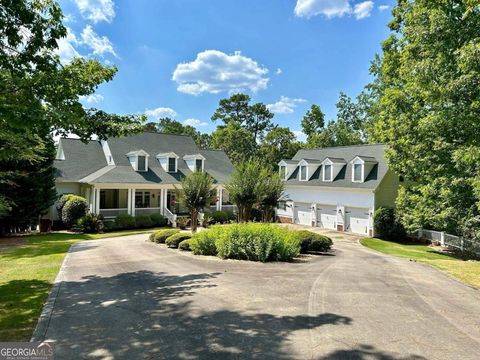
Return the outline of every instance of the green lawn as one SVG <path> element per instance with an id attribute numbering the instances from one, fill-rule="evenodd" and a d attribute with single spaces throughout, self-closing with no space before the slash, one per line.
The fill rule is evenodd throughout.
<path id="1" fill-rule="evenodd" d="M 26 242 L 18 246 L 12 246 L 5 248 L 0 248 L 0 341 L 25 341 L 29 340 L 58 271 L 67 252 L 72 244 L 80 240 L 88 240 L 150 232 L 157 229 L 149 229 L 145 230 L 133 230 L 102 234 L 79 234 L 57 233 L 27 236 L 23 238 Z"/>
<path id="2" fill-rule="evenodd" d="M 361 239 L 362 245 L 386 254 L 398 256 L 416 260 L 428 264 L 448 273 L 453 276 L 470 285 L 480 288 L 480 261 L 464 261 L 455 257 L 437 252 L 429 246 L 418 244 L 414 244 L 400 243 L 372 238 Z"/>

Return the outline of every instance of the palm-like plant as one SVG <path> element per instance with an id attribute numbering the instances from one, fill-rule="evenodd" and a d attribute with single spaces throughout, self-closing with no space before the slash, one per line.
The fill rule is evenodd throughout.
<path id="1" fill-rule="evenodd" d="M 259 193 L 259 200 L 258 205 L 262 213 L 262 222 L 268 222 L 273 220 L 274 210 L 277 206 L 278 202 L 284 198 L 284 184 L 279 175 L 276 173 L 267 172 L 268 176 L 261 177 L 261 183 Z"/>
<path id="2" fill-rule="evenodd" d="M 215 191 L 213 187 L 213 180 L 211 176 L 203 172 L 193 172 L 184 178 L 181 183 L 183 191 L 180 194 L 180 202 L 190 211 L 191 219 L 191 228 L 193 233 L 197 230 L 198 218 L 198 213 L 210 204 L 215 195 Z"/>

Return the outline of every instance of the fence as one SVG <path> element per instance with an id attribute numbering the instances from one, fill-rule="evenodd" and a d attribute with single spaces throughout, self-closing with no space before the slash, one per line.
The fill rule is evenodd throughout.
<path id="1" fill-rule="evenodd" d="M 463 256 L 475 258 L 480 258 L 480 241 L 471 240 L 466 238 L 453 235 L 443 232 L 435 231 L 431 230 L 419 229 L 417 232 L 417 238 L 422 239 L 439 242 L 442 247 L 446 247 L 462 253 Z"/>

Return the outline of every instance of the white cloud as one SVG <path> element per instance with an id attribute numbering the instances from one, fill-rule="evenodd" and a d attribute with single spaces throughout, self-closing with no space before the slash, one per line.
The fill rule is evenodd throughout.
<path id="1" fill-rule="evenodd" d="M 80 100 L 85 101 L 85 102 L 90 104 L 97 103 L 101 102 L 104 98 L 101 94 L 93 94 L 86 96 L 82 96 L 81 95 Z"/>
<path id="2" fill-rule="evenodd" d="M 71 29 L 67 27 L 67 36 L 63 38 L 58 39 L 57 42 L 58 47 L 56 51 L 60 58 L 60 63 L 65 64 L 69 62 L 75 57 L 81 56 L 75 48 L 75 46 L 79 44 L 79 42 L 75 35 L 71 30 Z"/>
<path id="3" fill-rule="evenodd" d="M 159 108 L 145 110 L 145 115 L 149 116 L 148 117 L 157 119 L 159 118 L 168 117 L 173 118 L 177 116 L 177 115 L 176 111 L 171 108 L 167 107 L 157 107 Z"/>
<path id="4" fill-rule="evenodd" d="M 190 118 L 183 121 L 183 125 L 195 127 L 206 126 L 209 124 L 206 122 L 204 122 L 200 120 L 192 118 Z"/>
<path id="5" fill-rule="evenodd" d="M 298 103 L 302 103 L 307 101 L 304 99 L 299 98 L 293 99 L 288 97 L 282 96 L 281 96 L 280 100 L 274 103 L 270 104 L 267 105 L 267 108 L 274 113 L 278 114 L 293 113 Z"/>
<path id="6" fill-rule="evenodd" d="M 382 5 L 378 6 L 378 9 L 381 11 L 385 11 L 389 9 L 391 7 L 388 5 Z"/>
<path id="7" fill-rule="evenodd" d="M 82 16 L 87 19 L 92 21 L 94 23 L 105 21 L 110 23 L 113 19 L 115 15 L 114 4 L 112 0 L 75 0 L 78 7 Z"/>
<path id="8" fill-rule="evenodd" d="M 95 33 L 90 25 L 87 25 L 83 30 L 81 34 L 81 41 L 83 45 L 87 46 L 93 50 L 93 54 L 102 56 L 109 53 L 113 55 L 113 56 L 117 56 L 113 48 L 113 46 L 109 39 L 105 36 L 100 36 Z"/>
<path id="9" fill-rule="evenodd" d="M 305 135 L 302 131 L 296 130 L 298 131 L 293 131 L 293 132 L 296 137 L 298 141 L 302 141 L 302 142 L 306 141 L 306 138 L 307 140 L 306 133 Z"/>
<path id="10" fill-rule="evenodd" d="M 255 61 L 243 55 L 239 52 L 229 55 L 217 50 L 207 50 L 197 54 L 196 59 L 191 62 L 178 64 L 173 73 L 172 78 L 177 84 L 177 90 L 181 92 L 196 95 L 206 92 L 209 93 L 232 92 L 249 90 L 255 92 L 266 88 L 269 80 L 266 76 L 268 70 L 260 65 Z"/>
<path id="11" fill-rule="evenodd" d="M 374 2 L 372 1 L 364 1 L 364 2 L 356 4 L 354 7 L 353 12 L 354 15 L 357 20 L 363 19 L 370 16 L 374 6 Z"/>
<path id="12" fill-rule="evenodd" d="M 276 73 L 278 75 L 282 74 L 283 72 L 281 68 L 277 68 Z"/>
<path id="13" fill-rule="evenodd" d="M 328 18 L 341 17 L 350 13 L 351 11 L 351 6 L 349 0 L 297 0 L 296 6 L 294 11 L 296 16 L 309 18 L 313 16 L 322 15 L 326 16 Z"/>

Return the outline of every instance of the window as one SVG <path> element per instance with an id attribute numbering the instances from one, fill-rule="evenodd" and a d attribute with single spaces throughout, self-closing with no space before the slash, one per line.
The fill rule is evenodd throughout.
<path id="1" fill-rule="evenodd" d="M 362 164 L 354 164 L 354 168 L 353 181 L 357 182 L 361 182 L 363 181 L 362 176 Z"/>
<path id="2" fill-rule="evenodd" d="M 300 180 L 302 181 L 306 181 L 307 179 L 307 166 L 300 166 Z"/>
<path id="3" fill-rule="evenodd" d="M 169 157 L 168 160 L 168 172 L 176 172 L 176 158 L 172 157 Z"/>
<path id="4" fill-rule="evenodd" d="M 324 181 L 332 181 L 332 165 L 330 164 L 325 164 L 324 167 Z"/>
<path id="5" fill-rule="evenodd" d="M 196 159 L 195 162 L 195 170 L 201 172 L 203 167 L 203 160 L 201 159 Z"/>
<path id="6" fill-rule="evenodd" d="M 136 191 L 135 194 L 135 207 L 138 208 L 149 208 L 150 206 L 150 192 L 148 191 Z"/>
<path id="7" fill-rule="evenodd" d="M 286 181 L 286 174 L 287 176 L 286 170 L 286 166 L 280 166 L 280 175 L 281 179 L 285 179 Z"/>
<path id="8" fill-rule="evenodd" d="M 139 171 L 146 171 L 146 156 L 138 156 L 138 160 L 137 169 Z"/>

